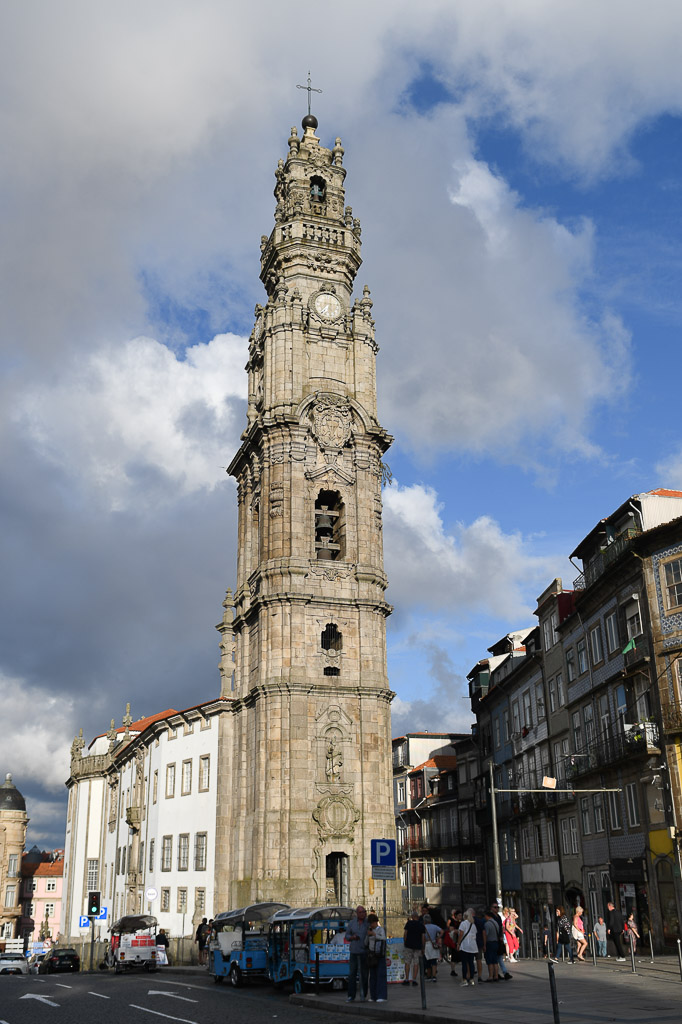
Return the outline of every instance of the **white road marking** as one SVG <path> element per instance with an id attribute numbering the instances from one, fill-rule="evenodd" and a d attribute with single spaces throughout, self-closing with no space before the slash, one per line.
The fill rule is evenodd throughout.
<path id="1" fill-rule="evenodd" d="M 206 991 L 206 987 L 204 985 L 200 986 L 200 985 L 191 984 L 184 982 L 167 980 L 160 982 L 168 985 L 172 985 L 189 989 L 194 989 L 202 991 Z"/>
<path id="2" fill-rule="evenodd" d="M 179 1018 L 134 1004 L 128 1004 L 133 1008 L 172 1020 L 180 1022 L 183 1024 L 198 1024 L 198 1022 L 190 1021 L 183 1018 Z"/>
<path id="3" fill-rule="evenodd" d="M 149 990 L 147 995 L 158 995 L 156 994 L 165 995 L 177 999 L 194 1003 L 198 1003 L 198 1000 L 193 999 L 175 994 L 175 993 L 163 990 Z"/>
<path id="4" fill-rule="evenodd" d="M 90 994 L 97 997 L 106 999 L 110 999 L 110 997 L 96 992 L 88 991 L 88 994 Z"/>
<path id="5" fill-rule="evenodd" d="M 21 995 L 20 999 L 34 999 L 42 1002 L 48 1005 L 55 1006 L 61 1005 L 49 999 L 45 996 L 34 994 L 26 994 L 22 996 Z"/>
<path id="6" fill-rule="evenodd" d="M 58 987 L 63 987 L 71 990 L 72 986 L 61 983 L 56 983 L 54 984 Z"/>

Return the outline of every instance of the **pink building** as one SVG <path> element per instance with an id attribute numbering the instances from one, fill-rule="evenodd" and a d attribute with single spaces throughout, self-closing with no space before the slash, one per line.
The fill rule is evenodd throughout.
<path id="1" fill-rule="evenodd" d="M 64 869 L 64 850 L 58 850 L 43 852 L 34 847 L 22 858 L 22 906 L 21 935 L 31 942 L 45 940 L 56 942 L 61 930 L 63 873 Z"/>

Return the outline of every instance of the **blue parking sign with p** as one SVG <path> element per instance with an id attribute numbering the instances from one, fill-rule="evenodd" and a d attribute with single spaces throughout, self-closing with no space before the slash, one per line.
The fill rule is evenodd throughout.
<path id="1" fill-rule="evenodd" d="M 395 867 L 397 860 L 397 841 L 394 839 L 375 839 L 371 841 L 371 866 L 380 866 Z"/>

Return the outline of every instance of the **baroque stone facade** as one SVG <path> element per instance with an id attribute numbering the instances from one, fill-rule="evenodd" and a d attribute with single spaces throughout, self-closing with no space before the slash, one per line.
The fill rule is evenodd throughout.
<path id="1" fill-rule="evenodd" d="M 368 893 L 370 839 L 395 835 L 391 810 L 390 701 L 386 667 L 385 621 L 391 609 L 385 600 L 381 515 L 382 457 L 392 441 L 377 419 L 375 362 L 377 350 L 369 289 L 353 301 L 352 288 L 360 262 L 360 223 L 345 204 L 343 152 L 339 138 L 331 150 L 320 145 L 315 118 L 305 118 L 302 138 L 292 127 L 287 158 L 276 170 L 274 229 L 261 239 L 261 279 L 268 295 L 265 306 L 257 306 L 248 359 L 248 420 L 241 446 L 228 470 L 238 483 L 239 530 L 237 584 L 234 597 L 228 592 L 221 632 L 222 695 L 233 699 L 233 713 L 221 721 L 216 890 L 218 905 L 228 907 L 259 900 L 281 900 L 297 905 L 356 901 Z"/>

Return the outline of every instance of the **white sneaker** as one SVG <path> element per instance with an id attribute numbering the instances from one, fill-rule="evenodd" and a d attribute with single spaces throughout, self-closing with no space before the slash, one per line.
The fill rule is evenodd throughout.
<path id="1" fill-rule="evenodd" d="M 474 987 L 476 986 L 476 982 L 473 980 L 471 980 L 467 983 L 471 986 Z"/>
<path id="2" fill-rule="evenodd" d="M 378 1003 L 382 1003 L 387 1001 L 388 1000 L 381 998 L 379 998 L 375 1001 Z"/>
<path id="3" fill-rule="evenodd" d="M 466 987 L 470 984 L 469 981 L 465 980 L 460 983 L 460 987 Z"/>
<path id="4" fill-rule="evenodd" d="M 624 957 L 617 957 L 617 962 L 626 962 L 626 958 Z"/>

